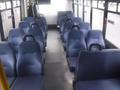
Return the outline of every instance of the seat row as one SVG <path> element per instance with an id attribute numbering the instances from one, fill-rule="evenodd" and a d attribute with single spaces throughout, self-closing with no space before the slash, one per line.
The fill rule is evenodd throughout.
<path id="1" fill-rule="evenodd" d="M 74 90 L 118 90 L 120 89 L 119 84 L 120 86 L 120 50 L 118 49 L 106 49 L 105 44 L 105 42 L 101 31 L 97 30 L 91 30 L 90 25 L 87 23 L 80 21 L 79 24 L 76 24 L 73 18 L 75 17 L 72 17 L 72 19 L 68 17 L 68 19 L 66 19 L 63 25 L 63 27 L 59 27 L 60 33 L 60 35 L 66 49 L 67 58 L 69 66 L 71 71 L 74 71 L 75 75 L 75 77 L 73 83 Z M 64 29 L 68 27 L 69 30 L 66 29 L 67 34 L 61 34 L 66 30 Z M 63 37 L 67 35 L 67 39 Z M 69 22 L 69 24 L 65 24 Z"/>
<path id="2" fill-rule="evenodd" d="M 101 50 L 105 48 L 105 44 L 103 36 L 101 31 L 99 30 L 92 30 L 89 23 L 84 22 L 80 21 L 82 20 L 78 17 L 71 16 L 67 17 L 65 15 L 66 19 L 65 19 L 63 15 L 64 22 L 63 20 L 63 23 L 61 19 L 62 24 L 60 28 L 59 26 L 60 34 L 60 36 L 63 42 L 63 45 L 65 50 L 68 63 L 70 70 L 70 71 L 74 72 L 75 70 L 76 65 L 77 61 L 78 58 L 81 51 L 90 51 Z"/>
<path id="3" fill-rule="evenodd" d="M 47 24 L 43 23 L 39 23 L 42 22 L 44 22 L 45 18 L 44 20 L 40 19 L 44 17 L 35 18 L 33 17 L 26 17 L 24 21 L 20 22 L 19 27 L 20 28 L 10 30 L 9 35 L 7 41 L 1 42 L 0 45 L 0 59 L 6 72 L 10 88 L 12 89 L 10 90 L 43 90 L 44 69 L 45 57 L 45 51 L 47 35 Z"/>

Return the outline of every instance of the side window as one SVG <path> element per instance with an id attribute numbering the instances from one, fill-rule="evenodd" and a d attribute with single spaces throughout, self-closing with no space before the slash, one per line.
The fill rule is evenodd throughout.
<path id="1" fill-rule="evenodd" d="M 119 48 L 120 48 L 120 39 L 119 41 L 120 37 L 120 22 L 119 24 L 120 20 L 120 15 L 115 14 L 111 13 L 108 13 L 107 27 L 106 32 L 106 39 L 112 43 Z"/>
<path id="2" fill-rule="evenodd" d="M 115 2 L 109 2 L 108 5 L 108 10 L 111 11 L 115 11 L 116 12 L 117 7 L 117 3 Z"/>
<path id="3" fill-rule="evenodd" d="M 11 8 L 11 4 L 10 0 L 6 0 L 6 7 L 7 9 Z"/>
<path id="4" fill-rule="evenodd" d="M 5 2 L 4 0 L 0 0 L 0 10 L 2 10 L 6 9 Z"/>
<path id="5" fill-rule="evenodd" d="M 99 1 L 98 4 L 98 8 L 104 9 L 105 7 L 104 8 L 105 1 L 103 0 L 104 1 Z"/>
<path id="6" fill-rule="evenodd" d="M 97 7 L 97 0 L 93 0 L 92 3 L 93 3 L 93 7 Z"/>
<path id="7" fill-rule="evenodd" d="M 83 3 L 82 0 L 79 0 L 79 17 L 82 18 L 83 18 L 83 13 L 82 15 L 83 11 L 83 6 L 82 8 Z"/>
<path id="8" fill-rule="evenodd" d="M 102 10 L 97 9 L 93 9 L 92 23 L 92 29 L 97 29 L 102 30 L 103 28 L 103 21 L 104 11 Z"/>
<path id="9" fill-rule="evenodd" d="M 13 7 L 16 7 L 17 5 L 17 1 L 15 0 L 13 0 Z"/>
<path id="10" fill-rule="evenodd" d="M 120 12 L 120 2 L 118 5 L 118 12 Z"/>
<path id="11" fill-rule="evenodd" d="M 74 13 L 76 17 L 77 15 L 77 0 L 74 0 Z"/>
<path id="12" fill-rule="evenodd" d="M 19 5 L 20 7 L 20 0 L 18 0 L 16 2 L 18 7 Z"/>

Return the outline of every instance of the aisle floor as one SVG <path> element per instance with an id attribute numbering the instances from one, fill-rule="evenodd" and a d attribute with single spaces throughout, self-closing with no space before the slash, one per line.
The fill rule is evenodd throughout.
<path id="1" fill-rule="evenodd" d="M 67 63 L 65 56 L 65 53 L 63 49 L 61 41 L 59 37 L 59 34 L 57 30 L 49 30 L 48 33 L 46 53 L 45 71 L 45 82 L 44 86 L 45 84 L 44 88 L 46 88 L 43 90 L 73 90 L 72 85 L 73 76 L 71 72 L 69 71 Z"/>

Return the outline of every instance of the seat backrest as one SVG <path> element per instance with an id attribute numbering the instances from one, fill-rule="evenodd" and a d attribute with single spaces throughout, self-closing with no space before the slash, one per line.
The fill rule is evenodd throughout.
<path id="1" fill-rule="evenodd" d="M 64 16 L 64 12 L 62 11 L 58 11 L 57 24 L 60 25 L 60 22 L 63 16 Z"/>
<path id="2" fill-rule="evenodd" d="M 25 33 L 25 34 L 29 32 L 27 31 L 29 31 L 31 27 L 29 23 L 25 21 L 21 21 L 19 24 L 19 29 L 20 27 L 21 31 Z"/>
<path id="3" fill-rule="evenodd" d="M 85 36 L 86 37 L 88 33 L 89 30 L 91 30 L 90 24 L 86 22 L 81 22 L 80 25 L 80 30 L 84 32 L 83 33 Z"/>
<path id="4" fill-rule="evenodd" d="M 15 52 L 17 52 L 19 45 L 22 43 L 24 34 L 20 29 L 14 29 L 10 30 L 8 38 L 8 42 L 10 43 L 13 48 Z"/>
<path id="5" fill-rule="evenodd" d="M 101 50 L 105 48 L 105 44 L 102 32 L 99 30 L 90 30 L 88 33 L 86 40 L 87 45 L 88 49 L 88 50 L 92 51 Z"/>
<path id="6" fill-rule="evenodd" d="M 80 17 L 74 17 L 73 20 L 75 24 L 75 25 L 79 25 L 82 21 Z"/>
<path id="7" fill-rule="evenodd" d="M 47 29 L 46 24 L 45 26 L 43 22 L 40 18 L 40 20 L 38 19 L 37 18 L 34 24 L 35 25 L 31 25 L 33 26 L 37 26 L 41 31 L 42 29 L 43 35 L 46 39 L 47 35 Z M 36 25 L 36 24 L 37 24 L 38 25 Z"/>
<path id="8" fill-rule="evenodd" d="M 68 36 L 67 46 L 65 47 L 67 47 L 68 55 L 69 56 L 73 57 L 76 56 L 74 57 L 78 56 L 80 51 L 85 50 L 86 50 L 86 44 L 85 39 L 83 33 L 83 32 L 76 28 L 73 28 L 70 32 Z"/>
<path id="9" fill-rule="evenodd" d="M 118 49 L 119 50 L 115 49 L 117 50 L 109 49 L 111 50 L 107 49 L 106 50 L 93 52 L 89 51 L 85 51 L 81 52 L 78 63 L 76 71 L 76 81 L 85 81 L 90 80 L 105 79 L 116 78 L 120 78 L 120 50 Z"/>
<path id="10" fill-rule="evenodd" d="M 25 76 L 38 75 L 42 73 L 42 63 L 43 59 L 42 61 L 42 56 L 40 48 L 37 42 L 33 40 L 29 41 L 31 40 L 26 41 L 22 42 L 18 50 L 17 64 L 16 67 L 17 65 L 17 70 L 18 76 Z"/>
<path id="11" fill-rule="evenodd" d="M 15 64 L 16 62 L 14 54 L 12 50 L 12 49 L 7 42 L 1 42 L 0 45 L 0 59 L 1 61 L 0 62 L 2 63 L 6 73 L 7 77 L 14 77 L 15 75 Z"/>
<path id="12" fill-rule="evenodd" d="M 23 20 L 29 23 L 31 25 L 34 21 L 35 23 L 35 18 L 30 16 L 31 17 L 27 17 Z"/>
<path id="13" fill-rule="evenodd" d="M 65 14 L 69 17 L 74 17 L 74 15 L 72 11 L 65 11 Z"/>
<path id="14" fill-rule="evenodd" d="M 73 22 L 72 18 L 67 18 L 63 25 L 61 27 L 61 31 L 62 33 L 60 34 L 64 35 L 64 33 L 68 30 L 72 28 Z"/>
<path id="15" fill-rule="evenodd" d="M 29 34 L 34 36 L 36 40 L 41 40 L 39 41 L 44 42 L 44 36 L 42 30 L 35 25 L 33 25 L 35 26 L 31 28 L 28 33 Z"/>

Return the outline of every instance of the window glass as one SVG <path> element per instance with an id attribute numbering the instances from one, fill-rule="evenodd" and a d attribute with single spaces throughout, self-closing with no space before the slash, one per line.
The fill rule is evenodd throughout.
<path id="1" fill-rule="evenodd" d="M 20 6 L 20 0 L 17 0 L 17 6 Z"/>
<path id="2" fill-rule="evenodd" d="M 1 1 L 0 2 L 0 10 L 6 9 L 5 2 L 3 0 Z"/>
<path id="3" fill-rule="evenodd" d="M 104 8 L 105 1 L 99 1 L 98 4 L 98 8 L 104 9 L 105 7 Z"/>
<path id="4" fill-rule="evenodd" d="M 93 7 L 97 7 L 97 0 L 93 0 L 93 1 L 92 4 L 93 2 Z"/>
<path id="5" fill-rule="evenodd" d="M 109 2 L 108 5 L 108 10 L 112 11 L 116 11 L 117 7 L 117 3 Z"/>
<path id="6" fill-rule="evenodd" d="M 18 1 L 14 0 L 13 1 L 13 7 L 16 7 L 17 5 L 16 1 L 17 2 Z"/>
<path id="7" fill-rule="evenodd" d="M 77 0 L 74 0 L 74 4 L 77 4 Z"/>
<path id="8" fill-rule="evenodd" d="M 120 12 L 120 4 L 119 2 L 118 8 L 118 12 Z"/>
<path id="9" fill-rule="evenodd" d="M 84 21 L 90 23 L 90 7 L 85 7 L 84 16 Z"/>
<path id="10" fill-rule="evenodd" d="M 77 4 L 75 4 L 74 7 L 74 13 L 76 17 L 77 15 Z"/>
<path id="11" fill-rule="evenodd" d="M 6 2 L 7 9 L 11 8 L 11 2 L 8 0 Z"/>
<path id="12" fill-rule="evenodd" d="M 107 27 L 106 32 L 106 39 L 112 43 L 119 48 L 120 48 L 120 15 L 114 14 L 112 13 L 108 13 Z"/>
<path id="13" fill-rule="evenodd" d="M 83 6 L 82 8 L 83 2 L 81 1 L 83 0 L 79 1 L 79 16 L 82 20 L 83 16 Z"/>
<path id="14" fill-rule="evenodd" d="M 87 0 L 84 0 L 84 6 L 87 6 Z"/>
<path id="15" fill-rule="evenodd" d="M 93 9 L 92 23 L 92 29 L 97 29 L 102 31 L 103 27 L 103 21 L 104 11 L 103 10 Z"/>
<path id="16" fill-rule="evenodd" d="M 27 6 L 29 6 L 29 0 L 27 0 Z"/>

